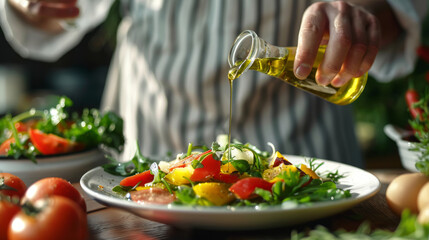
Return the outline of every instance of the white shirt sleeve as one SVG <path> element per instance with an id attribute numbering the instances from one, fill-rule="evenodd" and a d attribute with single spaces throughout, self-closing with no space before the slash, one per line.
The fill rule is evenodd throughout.
<path id="1" fill-rule="evenodd" d="M 427 8 L 427 0 L 412 0 L 408 1 L 398 0 L 388 0 L 388 1 L 394 12 L 399 23 L 404 31 L 402 35 L 395 41 L 379 52 L 374 63 L 369 72 L 376 79 L 381 82 L 388 82 L 396 78 L 405 76 L 411 73 L 414 69 L 417 58 L 416 49 L 420 45 L 421 35 L 421 23 L 426 14 Z"/>
<path id="2" fill-rule="evenodd" d="M 80 16 L 74 21 L 74 26 L 59 34 L 52 34 L 41 31 L 29 25 L 18 16 L 7 2 L 7 0 L 0 0 L 0 25 L 4 33 L 5 37 L 18 54 L 25 58 L 49 62 L 52 62 L 57 60 L 72 48 L 78 44 L 85 34 L 102 22 L 106 18 L 113 0 L 90 0 L 92 1 L 79 0 Z"/>

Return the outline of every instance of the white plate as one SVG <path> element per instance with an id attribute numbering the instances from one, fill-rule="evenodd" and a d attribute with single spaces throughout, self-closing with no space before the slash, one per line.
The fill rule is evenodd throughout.
<path id="1" fill-rule="evenodd" d="M 28 186 L 40 179 L 47 177 L 60 177 L 72 182 L 78 182 L 84 173 L 95 167 L 106 163 L 106 159 L 100 149 L 94 149 L 72 154 L 67 154 L 49 157 L 45 156 L 37 158 L 37 164 L 27 159 L 0 159 L 0 172 L 5 172 L 13 174 L 21 178 L 26 184 Z"/>
<path id="2" fill-rule="evenodd" d="M 236 230 L 269 228 L 297 224 L 333 215 L 343 211 L 375 195 L 379 190 L 381 185 L 378 179 L 370 173 L 355 167 L 330 161 L 322 160 L 317 160 L 325 162 L 319 169 L 319 172 L 338 170 L 338 172 L 347 176 L 339 181 L 338 187 L 350 190 L 352 197 L 347 199 L 337 201 L 314 203 L 310 206 L 296 206 L 292 207 L 278 206 L 267 207 L 258 209 L 242 207 L 195 207 L 171 205 L 159 205 L 151 204 L 141 205 L 123 198 L 111 191 L 114 186 L 118 185 L 122 177 L 115 176 L 105 172 L 101 167 L 93 169 L 82 176 L 80 183 L 85 192 L 97 201 L 105 205 L 122 209 L 130 212 L 147 219 L 180 227 L 194 227 L 210 229 L 231 229 Z M 295 164 L 303 162 L 305 158 L 296 156 L 287 156 L 288 160 Z"/>

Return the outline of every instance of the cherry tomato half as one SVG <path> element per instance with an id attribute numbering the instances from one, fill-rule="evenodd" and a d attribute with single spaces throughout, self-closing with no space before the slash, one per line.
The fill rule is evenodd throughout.
<path id="1" fill-rule="evenodd" d="M 28 129 L 30 125 L 30 123 L 16 122 L 14 126 L 16 127 L 14 128 L 18 131 L 16 132 L 24 132 L 28 131 Z"/>
<path id="2" fill-rule="evenodd" d="M 240 176 L 236 173 L 227 174 L 219 173 L 218 175 L 214 176 L 214 179 L 221 182 L 228 183 L 234 183 L 240 180 Z"/>
<path id="3" fill-rule="evenodd" d="M 0 155 L 6 155 L 4 156 L 8 155 L 8 152 L 10 148 L 11 143 L 15 143 L 15 138 L 12 137 L 8 139 L 3 142 L 0 146 Z"/>
<path id="4" fill-rule="evenodd" d="M 62 196 L 70 199 L 77 203 L 86 213 L 86 204 L 84 199 L 77 189 L 69 182 L 64 179 L 55 177 L 51 177 L 49 178 L 45 178 L 38 181 L 34 183 L 29 187 L 25 193 L 24 197 L 21 202 L 24 203 L 28 201 L 33 203 L 40 199 L 56 195 Z"/>
<path id="5" fill-rule="evenodd" d="M 86 214 L 75 202 L 65 197 L 59 196 L 52 196 L 48 198 L 40 199 L 34 203 L 34 213 L 29 214 L 23 209 L 14 216 L 10 224 L 8 232 L 9 240 L 28 239 L 56 239 L 69 240 L 81 239 L 83 240 L 88 239 L 88 230 Z"/>
<path id="6" fill-rule="evenodd" d="M 21 198 L 25 194 L 27 187 L 25 183 L 18 177 L 12 174 L 8 173 L 0 173 L 0 194 L 12 197 L 15 196 Z"/>
<path id="7" fill-rule="evenodd" d="M 273 183 L 268 182 L 261 178 L 255 177 L 248 177 L 250 178 L 245 178 L 238 181 L 232 185 L 229 189 L 229 191 L 233 192 L 238 198 L 243 199 L 248 199 L 252 197 L 253 193 L 256 188 L 260 188 L 268 191 L 272 191 L 271 190 Z"/>
<path id="8" fill-rule="evenodd" d="M 131 176 L 124 178 L 120 183 L 121 186 L 126 186 L 133 187 L 137 185 L 139 182 L 139 186 L 143 186 L 147 183 L 152 182 L 154 178 L 154 175 L 151 174 L 150 170 L 147 170 L 147 171 Z"/>
<path id="9" fill-rule="evenodd" d="M 74 144 L 67 139 L 58 136 L 53 134 L 46 134 L 37 129 L 30 129 L 29 131 L 30 139 L 33 144 L 42 154 L 46 155 L 59 154 L 71 152 L 74 150 Z"/>
<path id="10" fill-rule="evenodd" d="M 199 182 L 201 181 L 205 181 L 209 179 L 219 175 L 220 171 L 221 163 L 221 161 L 217 160 L 213 157 L 213 154 L 208 154 L 200 163 L 204 166 L 200 168 L 196 168 L 190 178 L 191 181 Z"/>

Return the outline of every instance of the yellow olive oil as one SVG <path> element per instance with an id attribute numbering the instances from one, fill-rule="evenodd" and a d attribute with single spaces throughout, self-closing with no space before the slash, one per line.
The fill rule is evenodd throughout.
<path id="1" fill-rule="evenodd" d="M 311 93 L 333 103 L 340 105 L 344 105 L 349 104 L 356 100 L 362 92 L 366 84 L 367 78 L 367 74 L 357 78 L 353 78 L 346 84 L 339 88 L 334 87 L 331 85 L 323 86 L 316 83 L 315 76 L 317 69 L 321 62 L 327 46 L 321 46 L 320 48 L 311 72 L 307 79 L 301 80 L 295 77 L 293 70 L 296 47 L 287 47 L 288 53 L 284 57 L 278 58 L 257 58 L 252 61 L 249 58 L 241 62 L 237 62 L 228 72 L 228 77 L 230 81 L 237 79 L 247 68 L 250 63 L 251 65 L 249 69 L 264 73 L 271 76 L 278 78 L 296 87 Z"/>

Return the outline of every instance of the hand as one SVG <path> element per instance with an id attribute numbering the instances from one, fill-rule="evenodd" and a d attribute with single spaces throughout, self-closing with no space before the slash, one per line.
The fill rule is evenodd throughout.
<path id="1" fill-rule="evenodd" d="M 75 18 L 79 16 L 79 9 L 76 4 L 77 0 L 8 0 L 11 6 L 27 21 L 33 25 L 40 28 L 50 32 L 56 32 L 63 29 L 60 25 L 60 21 L 63 21 L 67 19 L 71 19 Z"/>
<path id="2" fill-rule="evenodd" d="M 310 74 L 311 68 L 315 60 L 319 45 L 327 44 L 325 55 L 316 73 L 316 81 L 322 85 L 326 85 L 331 84 L 336 87 L 340 87 L 346 83 L 352 78 L 361 76 L 369 70 L 374 61 L 379 48 L 380 30 L 378 19 L 372 14 L 363 8 L 339 1 L 333 2 L 322 2 L 313 4 L 307 8 L 303 16 L 298 38 L 298 43 L 294 66 L 295 75 L 300 79 L 304 79 Z"/>

